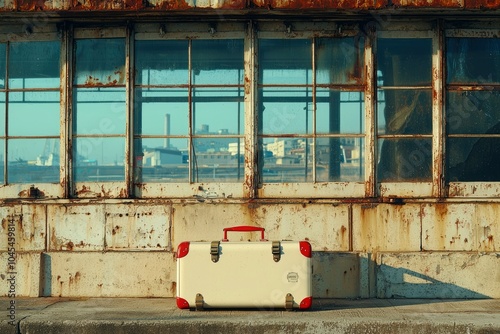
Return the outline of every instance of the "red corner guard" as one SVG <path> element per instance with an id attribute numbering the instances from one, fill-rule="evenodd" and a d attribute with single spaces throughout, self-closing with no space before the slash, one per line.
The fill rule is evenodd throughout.
<path id="1" fill-rule="evenodd" d="M 190 243 L 188 242 L 181 242 L 178 246 L 177 254 L 177 258 L 181 258 L 185 256 L 189 253 L 189 247 Z"/>
<path id="2" fill-rule="evenodd" d="M 185 299 L 178 297 L 176 299 L 177 307 L 180 309 L 189 309 L 189 303 Z"/>
<path id="3" fill-rule="evenodd" d="M 312 305 L 312 297 L 305 297 L 301 302 L 299 306 L 299 309 L 309 309 Z"/>
<path id="4" fill-rule="evenodd" d="M 307 241 L 301 241 L 299 242 L 300 250 L 301 254 L 306 257 L 311 258 L 312 256 L 312 249 L 310 243 Z"/>

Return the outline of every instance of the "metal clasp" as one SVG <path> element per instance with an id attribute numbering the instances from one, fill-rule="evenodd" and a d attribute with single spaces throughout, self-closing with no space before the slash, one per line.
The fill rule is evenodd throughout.
<path id="1" fill-rule="evenodd" d="M 275 262 L 279 262 L 280 261 L 281 253 L 281 245 L 279 241 L 273 241 L 272 244 L 272 249 L 273 259 Z"/>
<path id="2" fill-rule="evenodd" d="M 212 243 L 211 241 L 211 246 L 210 250 L 211 258 L 212 262 L 216 263 L 219 259 L 219 249 L 220 241 L 213 241 Z"/>

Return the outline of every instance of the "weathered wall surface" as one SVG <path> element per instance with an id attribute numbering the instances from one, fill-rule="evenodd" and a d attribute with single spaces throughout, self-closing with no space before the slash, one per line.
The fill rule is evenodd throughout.
<path id="1" fill-rule="evenodd" d="M 181 241 L 221 240 L 223 228 L 236 225 L 254 225 L 265 227 L 268 240 L 309 240 L 313 248 L 313 292 L 315 298 L 390 297 L 423 298 L 500 298 L 500 250 L 499 227 L 495 220 L 500 214 L 500 203 L 408 203 L 403 205 L 387 204 L 290 203 L 272 204 L 203 202 L 149 202 L 133 201 L 126 203 L 108 201 L 104 203 L 62 201 L 58 203 L 34 204 L 13 204 L 0 207 L 2 221 L 0 233 L 0 294 L 6 296 L 9 289 L 9 248 L 15 248 L 16 294 L 22 296 L 128 296 L 175 297 L 176 265 L 175 250 Z M 256 240 L 259 236 L 249 233 L 228 234 L 231 240 Z M 14 232 L 15 244 L 9 246 L 9 231 Z"/>
<path id="2" fill-rule="evenodd" d="M 174 11 L 196 9 L 245 10 L 255 9 L 263 11 L 299 9 L 324 10 L 366 10 L 390 8 L 438 8 L 476 10 L 493 9 L 500 9 L 500 2 L 496 0 L 397 0 L 393 1 L 387 0 L 340 0 L 336 1 L 328 0 L 315 1 L 307 0 L 228 0 L 220 1 L 206 0 L 85 0 L 0 0 L 0 11 L 47 11 L 51 12 L 62 11 L 117 11 L 150 12 L 170 10 Z"/>

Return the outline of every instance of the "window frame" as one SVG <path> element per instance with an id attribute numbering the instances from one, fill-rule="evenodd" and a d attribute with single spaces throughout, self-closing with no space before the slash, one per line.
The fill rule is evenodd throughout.
<path id="1" fill-rule="evenodd" d="M 8 156 L 7 143 L 9 139 L 50 139 L 59 140 L 59 159 L 58 164 L 59 176 L 56 182 L 49 183 L 41 182 L 11 183 L 7 183 L 7 168 L 4 167 L 0 172 L 4 174 L 4 182 L 0 186 L 0 194 L 2 198 L 18 198 L 41 199 L 60 198 L 65 196 L 64 179 L 63 175 L 64 165 L 65 146 L 63 145 L 64 111 L 64 105 L 59 98 L 59 115 L 60 135 L 25 136 L 11 136 L 8 132 L 8 121 L 5 122 L 5 134 L 1 137 L 4 141 L 4 163 L 7 162 Z M 59 62 L 59 69 L 63 66 L 65 60 L 63 43 L 61 40 L 61 32 L 56 24 L 45 24 L 40 26 L 22 25 L 11 25 L 0 27 L 0 43 L 6 43 L 6 53 L 8 54 L 9 44 L 12 42 L 59 42 L 60 57 Z M 7 95 L 12 92 L 27 92 L 31 91 L 50 92 L 59 92 L 63 86 L 64 79 L 60 71 L 59 76 L 60 87 L 56 88 L 10 89 L 8 85 L 8 55 L 6 61 L 6 85 L 0 92 Z M 8 108 L 8 99 L 6 99 L 6 108 Z"/>
<path id="2" fill-rule="evenodd" d="M 441 193 L 442 186 L 442 158 L 443 151 L 442 138 L 442 125 L 441 117 L 443 109 L 442 104 L 442 80 L 443 66 L 441 56 L 443 47 L 439 24 L 432 24 L 436 21 L 430 21 L 426 22 L 419 22 L 415 24 L 394 22 L 376 31 L 377 38 L 426 38 L 431 39 L 432 50 L 431 59 L 431 87 L 430 87 L 432 99 L 432 130 L 430 135 L 417 135 L 413 138 L 431 138 L 431 178 L 429 181 L 413 182 L 406 181 L 398 182 L 382 182 L 377 179 L 376 192 L 376 197 L 401 198 L 416 198 L 439 197 Z M 380 135 L 377 133 L 374 139 L 373 146 L 377 148 L 377 152 L 381 152 L 378 146 L 378 139 L 388 137 L 388 135 Z M 378 92 L 378 84 L 374 89 Z M 380 154 L 377 153 L 377 160 Z M 377 68 L 373 70 L 376 72 Z"/>
<path id="3" fill-rule="evenodd" d="M 130 149 L 129 141 L 130 107 L 129 89 L 130 85 L 128 80 L 130 71 L 128 59 L 129 57 L 129 27 L 115 27 L 99 28 L 97 27 L 76 25 L 68 28 L 67 44 L 68 48 L 66 54 L 68 67 L 67 70 L 67 83 L 66 104 L 68 107 L 68 115 L 66 143 L 68 148 L 67 173 L 70 181 L 69 184 L 68 197 L 73 198 L 128 198 L 130 194 L 127 184 L 127 178 L 130 162 L 130 158 L 128 153 Z M 125 141 L 124 160 L 124 181 L 113 181 L 109 182 L 103 181 L 90 182 L 86 181 L 76 181 L 74 173 L 75 163 L 73 154 L 75 149 L 74 142 L 76 138 L 100 138 L 103 136 L 95 135 L 87 135 L 84 137 L 76 137 L 73 130 L 75 125 L 75 116 L 74 112 L 75 108 L 73 94 L 75 87 L 73 79 L 75 74 L 75 61 L 74 57 L 76 40 L 83 39 L 105 39 L 107 38 L 121 38 L 125 39 L 125 59 L 124 70 L 126 79 L 124 87 L 125 91 L 125 108 L 124 112 L 125 122 L 125 132 L 123 136 Z M 77 85 L 81 87 L 86 87 L 89 85 Z"/>
<path id="4" fill-rule="evenodd" d="M 500 197 L 500 180 L 495 182 L 477 181 L 468 182 L 466 181 L 450 181 L 445 183 L 445 196 L 449 198 L 491 198 Z M 468 22 L 464 23 L 448 22 L 444 28 L 444 44 L 450 38 L 494 38 L 498 39 L 500 35 L 500 29 L 492 27 L 496 26 L 487 22 Z M 486 83 L 447 84 L 445 76 L 442 77 L 445 84 L 444 93 L 460 91 L 500 91 L 500 84 Z M 443 139 L 445 144 L 450 135 L 444 132 Z M 459 138 L 464 138 L 467 136 L 453 135 L 450 137 Z M 443 63 L 446 63 L 446 54 L 443 54 Z M 492 135 L 491 137 L 499 138 L 500 141 L 500 135 Z M 443 118 L 447 117 L 446 111 L 444 109 Z M 444 163 L 443 169 L 446 174 L 446 166 Z M 443 108 L 446 108 L 446 101 L 444 101 Z"/>
<path id="5" fill-rule="evenodd" d="M 500 196 L 500 182 L 449 182 L 445 181 L 446 169 L 446 95 L 452 85 L 455 89 L 483 90 L 492 84 L 446 85 L 446 39 L 450 37 L 462 37 L 493 38 L 499 36 L 498 20 L 484 20 L 478 23 L 467 20 L 437 19 L 403 22 L 396 19 L 380 24 L 374 29 L 370 23 L 361 19 L 352 21 L 287 22 L 274 20 L 241 20 L 212 23 L 190 22 L 138 22 L 128 25 L 119 24 L 103 27 L 90 22 L 52 24 L 30 27 L 23 25 L 0 25 L 0 42 L 60 40 L 60 90 L 59 183 L 25 183 L 0 185 L 0 197 L 5 198 L 51 199 L 56 198 L 192 198 L 202 201 L 206 199 L 240 199 L 309 198 L 313 199 L 378 198 L 383 201 L 388 198 L 435 199 L 441 198 L 490 199 Z M 244 176 L 241 182 L 232 182 L 134 183 L 134 109 L 134 43 L 136 39 L 178 39 L 225 39 L 242 37 L 244 46 L 244 132 L 238 136 L 244 143 Z M 339 38 L 360 35 L 364 36 L 364 53 L 365 69 L 363 87 L 365 132 L 361 136 L 364 141 L 365 170 L 362 182 L 259 183 L 258 89 L 258 38 Z M 377 114 L 377 88 L 376 46 L 378 37 L 387 38 L 432 38 L 432 133 L 428 136 L 432 142 L 432 176 L 430 182 L 380 182 L 376 176 L 378 151 Z M 125 37 L 125 68 L 126 72 L 125 93 L 125 109 L 126 124 L 125 136 L 124 182 L 75 182 L 73 168 L 73 102 L 74 40 L 81 38 L 102 38 Z M 500 85 L 495 85 L 495 90 L 500 90 Z M 8 88 L 0 90 L 7 94 Z M 9 139 L 7 132 L 3 139 Z"/>
<path id="6" fill-rule="evenodd" d="M 373 113 L 373 93 L 372 76 L 369 69 L 373 67 L 372 38 L 371 33 L 365 34 L 362 30 L 362 22 L 353 23 L 349 22 L 292 22 L 275 21 L 271 22 L 259 22 L 259 28 L 256 34 L 255 43 L 260 39 L 311 39 L 311 64 L 315 62 L 314 44 L 317 38 L 340 38 L 360 36 L 364 38 L 364 82 L 356 85 L 350 84 L 337 85 L 342 90 L 363 93 L 365 133 L 357 135 L 349 135 L 343 134 L 328 136 L 317 134 L 313 129 L 313 134 L 306 136 L 315 140 L 319 138 L 335 138 L 346 137 L 359 138 L 364 141 L 362 154 L 364 158 L 364 179 L 360 181 L 346 181 L 330 182 L 326 181 L 306 182 L 260 183 L 256 174 L 258 198 L 349 198 L 372 197 L 373 189 L 372 184 L 369 180 L 373 180 L 373 169 L 371 168 L 374 152 L 369 146 L 373 131 L 372 117 Z M 311 85 L 313 95 L 317 88 L 323 86 L 313 81 Z M 313 161 L 315 161 L 316 151 L 312 150 Z M 311 65 L 314 78 L 315 66 Z M 254 80 L 257 87 L 256 78 L 258 71 L 256 71 Z M 257 138 L 257 120 L 255 130 Z M 259 56 L 256 54 L 256 63 Z M 258 139 L 255 144 L 258 148 Z M 257 104 L 254 110 L 258 110 Z M 259 50 L 255 49 L 258 55 Z"/>
<path id="7" fill-rule="evenodd" d="M 241 133 L 232 137 L 239 137 L 244 144 L 245 148 L 243 167 L 244 172 L 239 182 L 199 182 L 194 180 L 191 174 L 192 162 L 188 160 L 189 172 L 188 181 L 167 183 L 157 182 L 147 182 L 135 183 L 131 180 L 132 189 L 135 196 L 142 198 L 195 198 L 201 200 L 223 198 L 246 198 L 251 197 L 251 173 L 252 169 L 248 167 L 252 160 L 247 158 L 252 151 L 246 149 L 250 147 L 249 138 L 250 129 L 252 122 L 250 121 L 251 97 L 250 80 L 243 80 L 243 109 L 244 127 Z M 251 71 L 252 63 L 249 48 L 250 39 L 246 37 L 249 27 L 243 22 L 218 22 L 217 24 L 211 23 L 194 23 L 136 24 L 133 40 L 209 40 L 242 39 L 244 45 L 243 74 L 246 79 Z M 194 133 L 192 118 L 191 107 L 189 107 L 188 141 L 205 138 Z M 130 95 L 135 96 L 135 81 Z M 133 134 L 131 140 L 135 139 L 137 135 Z M 134 64 L 134 60 L 130 59 L 131 64 Z"/>

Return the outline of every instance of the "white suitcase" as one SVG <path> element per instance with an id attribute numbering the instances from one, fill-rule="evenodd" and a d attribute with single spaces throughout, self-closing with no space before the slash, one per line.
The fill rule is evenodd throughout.
<path id="1" fill-rule="evenodd" d="M 264 237 L 264 228 L 252 226 L 236 226 L 224 229 L 224 237 L 222 241 L 206 242 L 183 242 L 179 244 L 177 251 L 177 305 L 179 309 L 230 308 L 286 309 L 309 309 L 312 303 L 311 286 L 312 269 L 311 264 L 311 244 L 307 241 L 267 241 Z M 261 231 L 261 241 L 253 242 L 232 242 L 227 239 L 228 231 L 244 232 Z"/>

